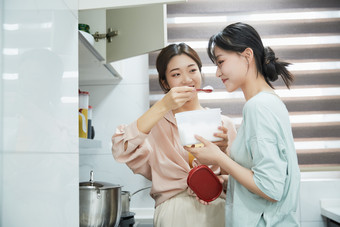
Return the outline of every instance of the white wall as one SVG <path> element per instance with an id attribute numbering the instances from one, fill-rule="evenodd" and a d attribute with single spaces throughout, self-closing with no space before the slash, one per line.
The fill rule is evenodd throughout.
<path id="1" fill-rule="evenodd" d="M 3 110 L 3 92 L 2 79 L 0 79 L 0 220 L 4 219 L 3 218 L 3 211 L 2 213 L 3 208 L 2 203 L 3 205 L 3 189 L 1 185 L 3 185 L 3 135 L 3 114 L 2 116 Z M 3 34 L 3 28 L 1 25 L 0 30 L 0 54 L 0 77 L 3 73 L 3 58 L 2 51 L 3 49 L 2 44 L 3 38 L 2 40 Z M 0 0 L 0 25 L 4 24 L 3 23 L 4 7 L 3 0 Z M 0 226 L 2 226 L 1 223 L 0 221 Z"/>
<path id="2" fill-rule="evenodd" d="M 1 68 L 2 84 L 0 100 L 2 129 L 1 140 L 1 154 L 2 159 L 1 170 L 2 181 L 0 186 L 2 193 L 0 198 L 2 207 L 0 226 L 7 227 L 58 227 L 62 226 L 69 227 L 79 226 L 79 214 L 78 210 L 79 198 L 79 174 L 78 133 L 77 129 L 78 121 L 77 111 L 78 107 L 78 49 L 77 16 L 78 0 L 4 0 L 4 13 L 0 13 L 3 18 L 1 39 L 2 43 L 3 64 Z"/>
<path id="3" fill-rule="evenodd" d="M 141 188 L 146 187 L 152 184 L 142 176 L 133 174 L 131 170 L 124 164 L 119 163 L 115 161 L 112 155 L 111 150 L 112 145 L 111 138 L 114 133 L 117 126 L 123 124 L 128 124 L 132 122 L 142 115 L 149 107 L 149 91 L 148 62 L 148 55 L 143 55 L 116 62 L 113 64 L 121 74 L 122 80 L 113 85 L 80 86 L 80 90 L 89 91 L 90 95 L 89 101 L 93 108 L 93 118 L 92 123 L 95 129 L 95 139 L 102 141 L 102 147 L 99 149 L 80 149 L 80 181 L 88 181 L 90 169 L 94 171 L 94 176 L 95 180 L 108 182 L 123 185 L 122 190 L 134 192 Z M 148 208 L 153 208 L 154 202 L 149 195 L 150 190 L 145 190 L 132 197 L 131 208 L 139 207 Z"/>
<path id="4" fill-rule="evenodd" d="M 300 190 L 300 215 L 301 227 L 326 227 L 326 223 L 325 218 L 321 217 L 320 200 L 325 199 L 340 199 L 340 171 L 336 172 L 304 172 L 301 174 L 302 178 Z"/>

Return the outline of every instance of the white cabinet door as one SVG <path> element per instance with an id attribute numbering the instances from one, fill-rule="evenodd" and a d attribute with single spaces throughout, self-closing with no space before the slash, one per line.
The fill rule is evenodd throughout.
<path id="1" fill-rule="evenodd" d="M 155 5 L 142 6 L 130 8 L 107 10 L 106 16 L 107 28 L 112 28 L 118 31 L 118 36 L 114 37 L 111 43 L 107 42 L 106 49 L 106 57 L 109 62 L 115 61 L 121 59 L 139 55 L 163 48 L 167 44 L 166 5 L 162 4 L 153 4 Z"/>
<path id="2" fill-rule="evenodd" d="M 98 9 L 122 8 L 125 7 L 136 6 L 149 4 L 162 3 L 174 3 L 185 2 L 188 0 L 79 0 L 79 10 Z"/>
<path id="3" fill-rule="evenodd" d="M 166 4 L 153 4 L 149 5 L 141 6 L 117 9 L 109 9 L 89 10 L 79 11 L 79 23 L 84 23 L 89 25 L 91 34 L 98 32 L 101 34 L 106 34 L 109 28 L 118 31 L 118 35 L 112 38 L 112 43 L 105 39 L 101 39 L 97 42 L 95 42 L 94 46 L 105 59 L 107 63 L 143 54 L 163 48 L 167 44 L 166 21 Z"/>

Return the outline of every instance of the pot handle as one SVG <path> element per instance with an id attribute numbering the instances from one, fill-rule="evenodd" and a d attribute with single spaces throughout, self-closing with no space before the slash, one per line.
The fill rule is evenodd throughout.
<path id="1" fill-rule="evenodd" d="M 92 185 L 94 182 L 94 173 L 92 169 L 90 172 L 90 179 L 89 181 Z M 101 199 L 102 195 L 101 194 L 100 189 L 97 189 L 97 199 Z"/>
<path id="2" fill-rule="evenodd" d="M 93 175 L 93 170 L 91 170 L 90 173 L 90 180 L 89 180 L 92 184 L 94 182 L 93 178 L 95 177 L 93 177 L 94 173 Z"/>
<path id="3" fill-rule="evenodd" d="M 99 189 L 97 189 L 97 199 L 101 199 L 101 193 Z"/>
<path id="4" fill-rule="evenodd" d="M 133 193 L 132 193 L 130 197 L 131 197 L 137 193 L 144 190 L 151 188 L 151 186 L 149 186 L 138 190 Z"/>

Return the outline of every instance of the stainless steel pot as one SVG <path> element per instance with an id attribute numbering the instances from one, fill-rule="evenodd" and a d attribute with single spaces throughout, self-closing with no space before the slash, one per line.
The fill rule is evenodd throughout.
<path id="1" fill-rule="evenodd" d="M 122 215 L 129 212 L 130 210 L 130 204 L 131 196 L 129 191 L 122 191 L 121 193 L 121 197 L 122 211 Z"/>
<path id="2" fill-rule="evenodd" d="M 122 215 L 123 215 L 130 212 L 130 205 L 131 197 L 137 193 L 146 189 L 148 189 L 152 187 L 150 186 L 143 188 L 138 190 L 131 194 L 130 193 L 129 191 L 122 191 L 121 194 L 122 211 Z"/>
<path id="3" fill-rule="evenodd" d="M 79 185 L 80 218 L 80 227 L 117 227 L 119 223 L 121 215 L 121 186 L 116 184 L 112 184 L 104 182 L 95 182 L 93 179 L 93 170 L 90 173 L 90 182 L 81 182 Z"/>

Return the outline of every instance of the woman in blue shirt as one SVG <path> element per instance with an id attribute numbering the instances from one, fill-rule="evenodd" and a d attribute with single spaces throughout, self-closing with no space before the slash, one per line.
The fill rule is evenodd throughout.
<path id="1" fill-rule="evenodd" d="M 238 131 L 237 136 L 230 149 L 230 157 L 222 152 L 217 146 L 201 137 L 196 136 L 205 146 L 201 148 L 185 148 L 190 152 L 203 164 L 216 164 L 229 173 L 226 206 L 226 227 L 233 227 L 280 227 L 288 227 L 299 226 L 296 214 L 299 198 L 300 175 L 289 116 L 286 106 L 275 93 L 272 82 L 277 80 L 280 75 L 288 88 L 294 78 L 286 68 L 288 63 L 279 61 L 272 49 L 263 45 L 260 37 L 254 28 L 247 24 L 241 23 L 236 23 L 228 26 L 221 32 L 211 37 L 209 41 L 208 52 L 210 58 L 217 66 L 216 76 L 221 79 L 228 92 L 232 92 L 238 89 L 242 89 L 246 102 L 243 111 L 243 121 Z"/>

